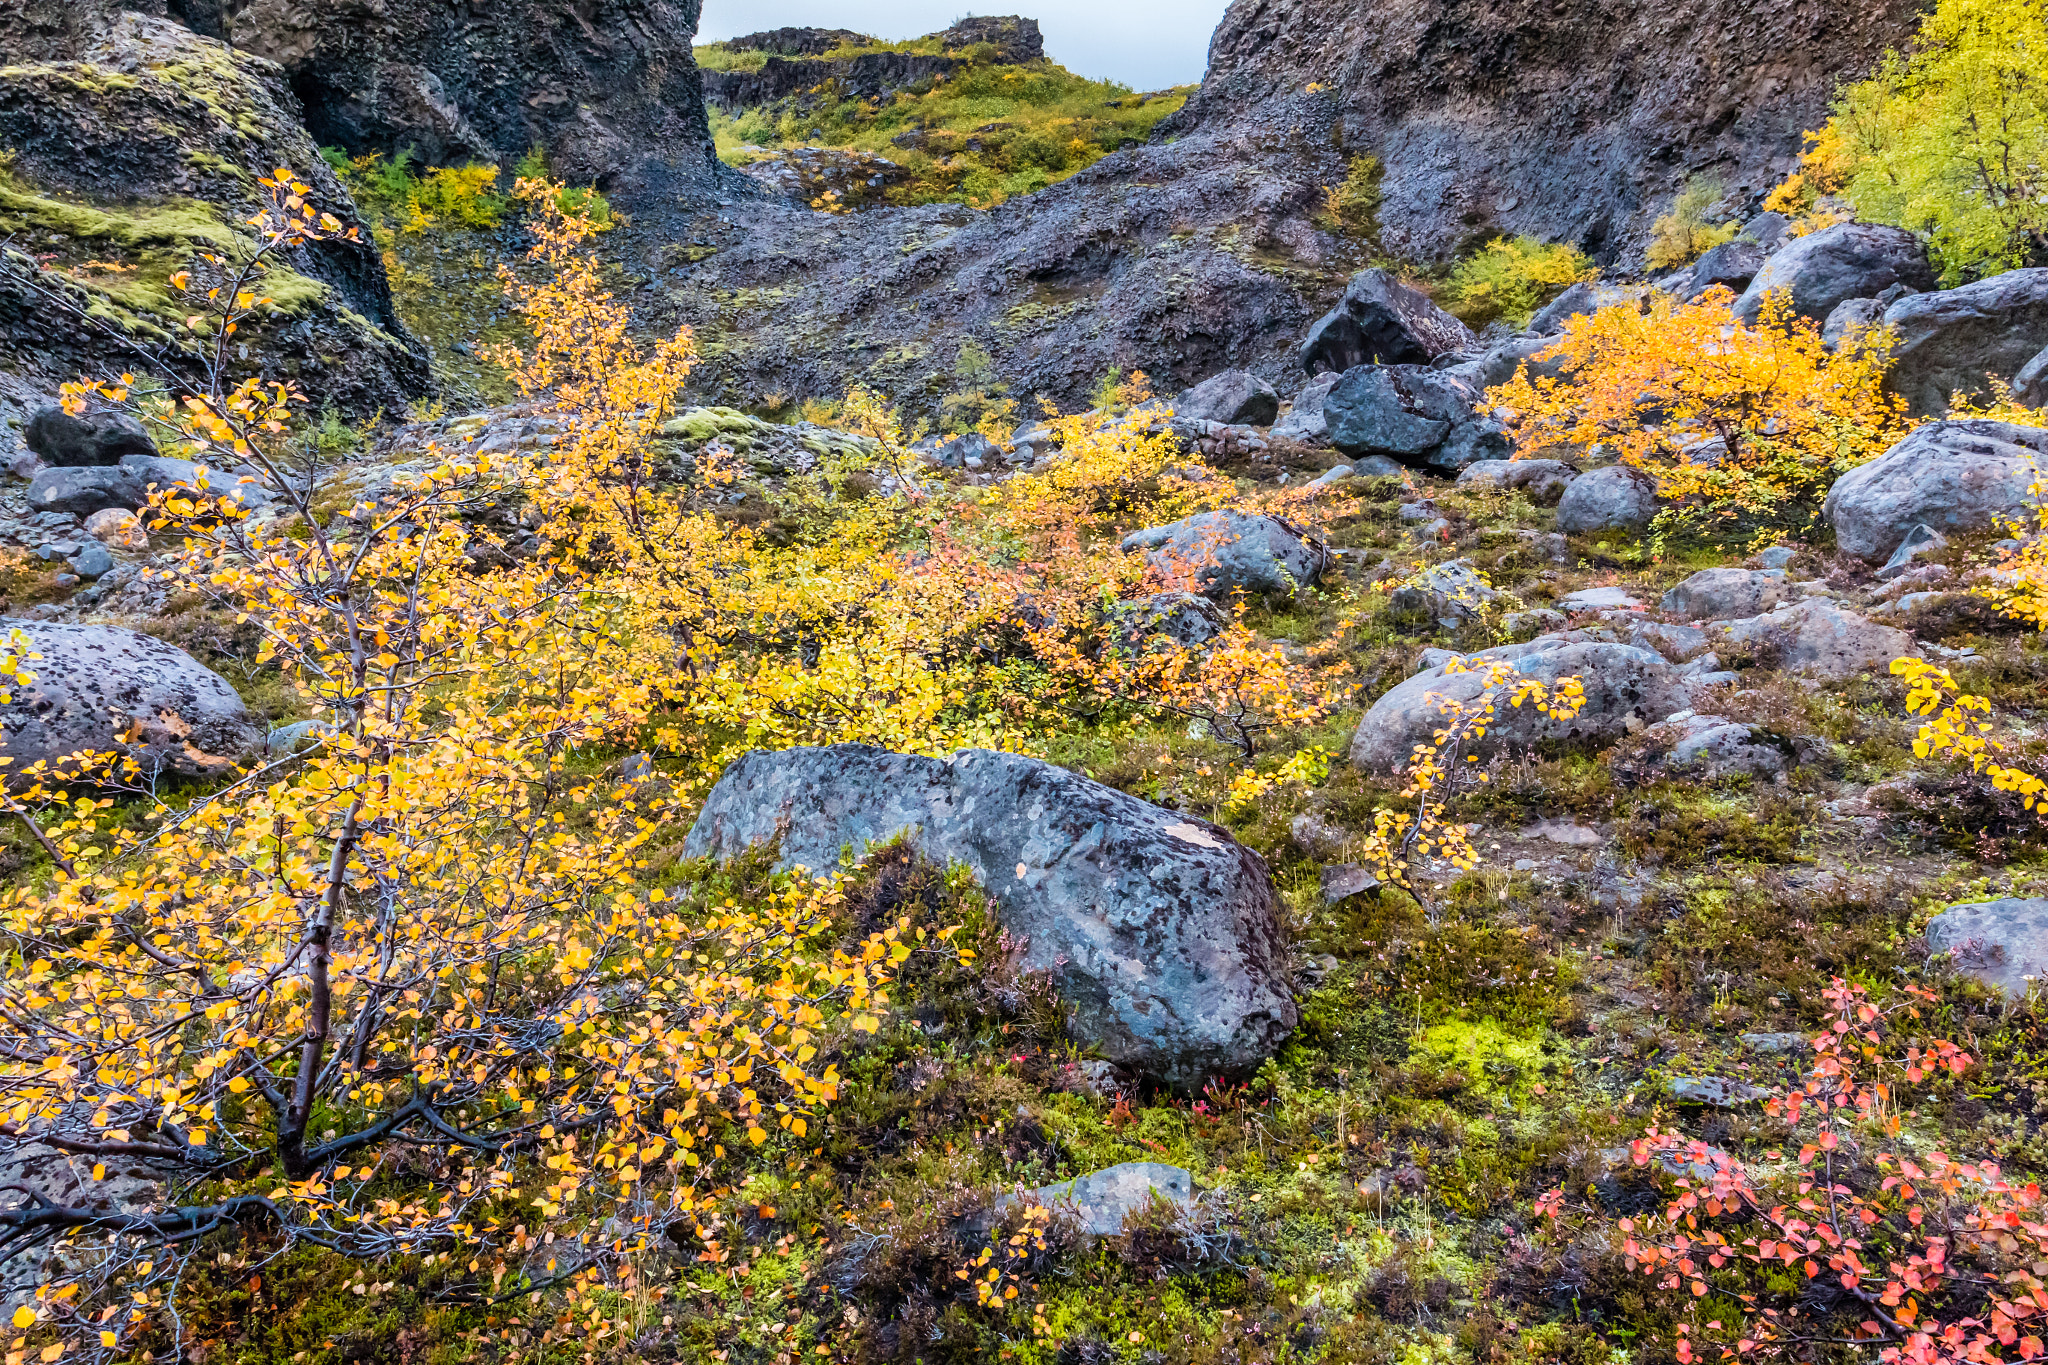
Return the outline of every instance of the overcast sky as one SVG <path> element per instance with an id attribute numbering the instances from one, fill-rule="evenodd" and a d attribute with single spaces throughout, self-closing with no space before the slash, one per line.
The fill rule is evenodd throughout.
<path id="1" fill-rule="evenodd" d="M 1050 59 L 1087 77 L 1115 79 L 1141 91 L 1199 81 L 1205 68 L 1208 40 L 1226 5 L 1226 0 L 1022 0 L 1015 9 L 984 5 L 971 12 L 984 14 L 1021 12 L 1040 21 Z M 706 0 L 698 40 L 706 42 L 777 27 L 800 26 L 850 29 L 893 41 L 942 30 L 970 11 L 958 0 Z"/>

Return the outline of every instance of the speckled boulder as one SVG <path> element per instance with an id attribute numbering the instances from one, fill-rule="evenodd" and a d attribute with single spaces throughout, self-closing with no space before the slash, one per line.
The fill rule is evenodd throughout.
<path id="1" fill-rule="evenodd" d="M 1884 563 L 1919 524 L 1945 534 L 1997 531 L 2029 506 L 2032 485 L 2048 470 L 2048 432 L 1982 418 L 1929 423 L 1916 429 L 1875 460 L 1846 472 L 1831 488 L 1822 508 L 1842 551 L 1873 563 Z"/>
<path id="2" fill-rule="evenodd" d="M 170 771 L 189 776 L 216 776 L 263 742 L 265 731 L 250 715 L 232 685 L 182 651 L 150 636 L 117 627 L 8 619 L 0 622 L 0 628 L 22 631 L 39 657 L 28 664 L 35 681 L 12 689 L 12 700 L 0 706 L 0 730 L 15 770 L 39 759 L 55 761 L 79 754 L 123 751 L 140 761 L 147 772 Z"/>
<path id="3" fill-rule="evenodd" d="M 1166 525 L 1133 532 L 1121 542 L 1125 552 L 1147 551 L 1154 566 L 1168 574 L 1190 574 L 1204 595 L 1220 601 L 1241 590 L 1255 596 L 1287 598 L 1316 582 L 1335 559 L 1319 539 L 1282 519 L 1226 510 L 1197 514 Z"/>
<path id="4" fill-rule="evenodd" d="M 1654 652 L 1628 645 L 1557 636 L 1480 651 L 1474 659 L 1511 661 L 1519 674 L 1553 685 L 1563 677 L 1578 677 L 1585 691 L 1586 703 L 1572 720 L 1557 721 L 1532 706 L 1512 707 L 1502 700 L 1493 724 L 1471 751 L 1483 756 L 1547 742 L 1605 746 L 1627 733 L 1629 725 L 1659 721 L 1687 707 L 1686 683 L 1670 663 Z M 1382 695 L 1370 708 L 1353 737 L 1349 753 L 1353 764 L 1374 773 L 1392 773 L 1404 767 L 1417 743 L 1426 742 L 1445 722 L 1437 698 L 1469 703 L 1483 691 L 1484 673 L 1449 673 L 1439 665 L 1412 676 Z"/>
<path id="5" fill-rule="evenodd" d="M 968 867 L 988 893 L 1025 971 L 1046 973 L 1071 1009 L 1073 1034 L 1115 1063 L 1167 1084 L 1192 1087 L 1215 1075 L 1245 1072 L 1269 1057 L 1299 1022 L 1285 973 L 1274 891 L 1264 862 L 1218 827 L 1159 807 L 1036 759 L 984 750 L 962 750 L 945 759 L 899 754 L 861 744 L 750 752 L 726 768 L 686 840 L 685 856 L 731 858 L 751 846 L 780 839 L 780 867 L 837 868 L 844 849 L 858 855 L 903 833 L 925 858 Z"/>
<path id="6" fill-rule="evenodd" d="M 1557 524 L 1560 531 L 1571 534 L 1609 530 L 1641 531 L 1654 517 L 1659 507 L 1654 478 L 1629 466 L 1613 465 L 1581 475 L 1566 487 L 1558 503 Z"/>
<path id="7" fill-rule="evenodd" d="M 2016 999 L 2026 996 L 2031 983 L 2037 990 L 2048 983 L 2048 898 L 2007 898 L 1953 906 L 1930 920 L 1924 937 L 1931 952 L 1949 954 L 1960 970 Z"/>
<path id="8" fill-rule="evenodd" d="M 1793 313 L 1822 323 L 1843 300 L 1875 296 L 1898 284 L 1917 291 L 1934 289 L 1935 281 L 1924 246 L 1913 233 L 1892 227 L 1852 222 L 1837 225 L 1794 239 L 1777 250 L 1763 264 L 1733 308 L 1737 316 L 1752 323 L 1760 314 L 1765 294 L 1777 291 L 1789 293 Z"/>

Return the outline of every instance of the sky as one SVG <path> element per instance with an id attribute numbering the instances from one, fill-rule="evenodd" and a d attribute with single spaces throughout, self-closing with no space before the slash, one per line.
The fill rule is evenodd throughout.
<path id="1" fill-rule="evenodd" d="M 1142 91 L 1199 81 L 1205 69 L 1208 40 L 1226 5 L 1226 0 L 1017 0 L 1008 8 L 985 5 L 971 11 L 957 0 L 705 0 L 698 41 L 707 42 L 778 27 L 799 26 L 849 29 L 893 41 L 942 30 L 969 12 L 985 14 L 1021 13 L 1040 22 L 1049 58 L 1080 75 L 1115 80 Z"/>

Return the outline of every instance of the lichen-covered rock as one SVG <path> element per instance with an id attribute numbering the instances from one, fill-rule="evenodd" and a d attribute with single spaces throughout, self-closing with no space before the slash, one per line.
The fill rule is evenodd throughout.
<path id="1" fill-rule="evenodd" d="M 1221 372 L 1183 392 L 1175 402 L 1176 417 L 1184 420 L 1217 422 L 1227 425 L 1271 426 L 1279 415 L 1279 396 L 1270 383 L 1244 370 L 1233 369 Z"/>
<path id="2" fill-rule="evenodd" d="M 1205 596 L 1223 602 L 1239 591 L 1262 597 L 1291 597 L 1317 582 L 1335 559 L 1319 538 L 1281 519 L 1229 510 L 1197 514 L 1169 524 L 1132 533 L 1121 542 L 1125 552 L 1148 551 L 1149 562 L 1169 577 L 1191 577 Z"/>
<path id="3" fill-rule="evenodd" d="M 1299 1021 L 1286 981 L 1275 898 L 1265 864 L 1218 827 L 1168 811 L 1043 762 L 1013 754 L 967 749 L 944 759 L 897 754 L 859 744 L 748 753 L 724 772 L 685 842 L 686 857 L 727 857 L 780 838 L 780 865 L 835 869 L 845 848 L 856 854 L 903 833 L 929 860 L 966 865 L 986 889 L 1024 971 L 1045 972 L 1073 1011 L 1073 1033 L 1113 1062 L 1170 1084 L 1192 1087 L 1217 1074 L 1242 1073 L 1269 1057 Z"/>
<path id="4" fill-rule="evenodd" d="M 278 255 L 263 285 L 279 311 L 244 333 L 248 352 L 231 355 L 236 378 L 259 373 L 295 382 L 318 410 L 330 406 L 353 419 L 398 410 L 434 391 L 426 356 L 397 316 L 372 235 L 299 119 L 297 101 L 282 71 L 269 61 L 162 18 L 117 10 L 100 0 L 80 0 L 74 22 L 26 44 L 34 56 L 0 68 L 0 145 L 9 148 L 14 191 L 5 216 L 37 235 L 37 260 L 15 253 L 0 270 L 0 367 L 41 383 L 48 393 L 86 369 L 113 374 L 136 366 L 129 346 L 76 322 L 26 287 L 25 278 L 66 295 L 148 349 L 195 366 L 186 319 L 194 310 L 163 287 L 163 278 L 204 250 L 252 242 L 246 222 L 259 203 L 258 178 L 288 166 L 311 187 L 311 204 L 359 230 L 359 240 L 331 240 Z M 115 291 L 80 266 L 96 259 L 137 267 Z"/>
<path id="5" fill-rule="evenodd" d="M 1623 644 L 1552 637 L 1481 651 L 1473 658 L 1510 660 L 1519 674 L 1551 685 L 1565 677 L 1577 677 L 1585 691 L 1586 703 L 1572 720 L 1557 721 L 1532 706 L 1512 707 L 1503 702 L 1485 736 L 1472 749 L 1481 756 L 1550 742 L 1601 746 L 1618 740 L 1631 726 L 1652 723 L 1687 707 L 1686 684 L 1671 664 L 1654 652 Z M 1439 665 L 1404 680 L 1374 702 L 1355 733 L 1349 751 L 1353 763 L 1370 772 L 1391 773 L 1404 767 L 1418 742 L 1426 742 L 1445 722 L 1436 698 L 1467 703 L 1483 693 L 1483 673 L 1448 673 Z"/>
<path id="6" fill-rule="evenodd" d="M 1896 333 L 1892 365 L 1883 379 L 1887 389 L 1904 397 L 1915 413 L 1942 413 L 1958 395 L 1987 395 L 1993 378 L 2010 382 L 2048 342 L 2048 267 L 2009 271 L 1955 288 L 1911 295 L 1889 305 L 1882 323 Z"/>
<path id="7" fill-rule="evenodd" d="M 1724 658 L 1732 651 L 1747 653 L 1760 663 L 1824 679 L 1838 680 L 1871 670 L 1884 671 L 1893 659 L 1918 653 L 1911 636 L 1904 631 L 1872 621 L 1825 598 L 1814 597 L 1745 619 L 1713 622 L 1706 629 Z"/>
<path id="8" fill-rule="evenodd" d="M 1929 920 L 1925 935 L 1930 952 L 1949 955 L 1961 971 L 2017 1000 L 2048 986 L 2048 898 L 2005 898 L 1996 900 L 1955 905 Z"/>
<path id="9" fill-rule="evenodd" d="M 67 513 L 83 517 L 110 509 L 134 511 L 145 504 L 148 494 L 144 481 L 135 471 L 118 466 L 62 466 L 43 470 L 30 481 L 26 496 L 29 510 L 40 513 Z"/>
<path id="10" fill-rule="evenodd" d="M 1919 427 L 1879 457 L 1842 475 L 1831 488 L 1822 508 L 1842 551 L 1877 564 L 1886 560 L 1916 525 L 1925 524 L 1944 534 L 1990 531 L 2024 512 L 2031 500 L 2030 488 L 2048 467 L 2048 431 L 1984 419 L 1935 422 Z"/>
<path id="11" fill-rule="evenodd" d="M 1638 736 L 1636 752 L 1615 764 L 1617 774 L 1635 781 L 1680 777 L 1717 781 L 1731 778 L 1772 779 L 1792 765 L 1793 755 L 1774 738 L 1751 726 L 1719 716 L 1693 714 L 1652 724 Z"/>
<path id="12" fill-rule="evenodd" d="M 1660 601 L 1660 610 L 1694 620 L 1726 619 L 1756 615 L 1776 605 L 1787 594 L 1786 576 L 1783 570 L 1755 570 L 1727 567 L 1700 570 L 1667 591 Z"/>
<path id="13" fill-rule="evenodd" d="M 1793 313 L 1822 323 L 1843 300 L 1875 296 L 1898 284 L 1914 290 L 1932 290 L 1936 282 L 1923 244 L 1913 233 L 1897 228 L 1854 222 L 1838 224 L 1790 241 L 1770 256 L 1734 305 L 1736 315 L 1749 322 L 1759 317 L 1765 293 L 1788 292 Z"/>
<path id="14" fill-rule="evenodd" d="M 167 770 L 198 777 L 219 775 L 263 742 L 264 732 L 229 683 L 184 652 L 151 637 L 120 627 L 11 620 L 0 621 L 0 629 L 21 630 L 40 658 L 29 663 L 34 682 L 12 688 L 12 699 L 0 707 L 0 733 L 15 770 L 40 759 L 55 762 L 80 754 L 118 752 L 133 756 L 147 773 Z"/>
<path id="15" fill-rule="evenodd" d="M 1567 534 L 1613 530 L 1642 531 L 1654 517 L 1659 506 L 1654 478 L 1626 465 L 1612 465 L 1580 475 L 1562 492 L 1557 509 L 1557 529 Z"/>
<path id="16" fill-rule="evenodd" d="M 1421 614 L 1448 625 L 1470 619 L 1501 596 L 1467 560 L 1458 559 L 1431 566 L 1394 590 L 1390 596 L 1390 605 L 1396 611 L 1411 614 Z"/>
<path id="17" fill-rule="evenodd" d="M 1137 601 L 1118 603 L 1112 612 L 1112 633 L 1120 649 L 1142 651 L 1165 642 L 1191 649 L 1205 645 L 1223 631 L 1229 619 L 1223 609 L 1206 597 L 1183 591 L 1159 593 Z"/>
<path id="18" fill-rule="evenodd" d="M 1458 474 L 1457 484 L 1524 490 L 1537 505 L 1555 505 L 1579 474 L 1577 469 L 1563 461 L 1547 459 L 1524 460 L 1481 460 L 1468 465 Z"/>
<path id="19" fill-rule="evenodd" d="M 1364 365 L 1383 366 L 1425 364 L 1443 354 L 1474 346 L 1477 340 L 1463 323 L 1437 306 L 1423 294 L 1400 283 L 1389 271 L 1375 267 L 1354 275 L 1337 307 L 1315 322 L 1301 348 L 1301 366 L 1312 375 L 1327 371 L 1345 372 Z"/>

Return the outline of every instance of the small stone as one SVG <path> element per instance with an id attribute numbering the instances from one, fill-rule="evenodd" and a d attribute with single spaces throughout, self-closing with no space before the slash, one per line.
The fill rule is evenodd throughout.
<path id="1" fill-rule="evenodd" d="M 1606 842 L 1598 831 L 1586 826 L 1566 821 L 1557 820 L 1540 822 L 1523 831 L 1523 838 L 1539 839 L 1572 847 L 1592 847 Z"/>
<path id="2" fill-rule="evenodd" d="M 1889 559 L 1878 571 L 1876 576 L 1882 581 L 1893 579 L 1914 568 L 1916 559 L 1937 552 L 1948 544 L 1946 537 L 1926 523 L 1920 523 L 1911 528 Z"/>
<path id="3" fill-rule="evenodd" d="M 1681 1102 L 1720 1108 L 1733 1108 L 1767 1098 L 1773 1093 L 1769 1089 L 1726 1078 L 1708 1076 L 1704 1077 L 1672 1077 L 1667 1085 L 1668 1093 Z"/>
<path id="4" fill-rule="evenodd" d="M 98 543 L 90 543 L 69 557 L 68 562 L 73 572 L 83 579 L 97 579 L 112 571 L 115 565 L 112 556 L 104 546 Z"/>
<path id="5" fill-rule="evenodd" d="M 1612 609 L 1629 610 L 1642 610 L 1642 603 L 1629 594 L 1626 589 L 1616 586 L 1607 586 L 1579 590 L 1568 594 L 1559 600 L 1559 606 L 1567 611 L 1592 611 Z"/>
<path id="6" fill-rule="evenodd" d="M 1128 1162 L 1087 1174 L 1071 1181 L 1040 1187 L 1021 1195 L 1008 1195 L 996 1201 L 992 1208 L 1000 1212 L 1020 1202 L 1071 1213 L 1090 1237 L 1118 1236 L 1130 1214 L 1145 1212 L 1156 1200 L 1186 1208 L 1193 1200 L 1192 1178 L 1186 1169 L 1157 1162 Z"/>
<path id="7" fill-rule="evenodd" d="M 111 548 L 143 551 L 148 545 L 147 530 L 136 513 L 124 508 L 107 508 L 93 513 L 86 518 L 84 525 L 85 532 Z"/>
<path id="8" fill-rule="evenodd" d="M 1809 1036 L 1803 1033 L 1791 1032 L 1771 1033 L 1746 1033 L 1739 1036 L 1742 1044 L 1753 1051 L 1773 1054 L 1799 1051 L 1809 1044 Z"/>
<path id="9" fill-rule="evenodd" d="M 1536 868 L 1540 865 L 1536 860 L 1528 858 L 1519 858 L 1513 862 L 1512 869 L 1516 871 L 1528 871 Z"/>
<path id="10" fill-rule="evenodd" d="M 1354 865 L 1335 865 L 1322 868 L 1319 874 L 1319 887 L 1325 906 L 1334 906 L 1352 897 L 1379 888 L 1381 881 L 1367 869 Z"/>
<path id="11" fill-rule="evenodd" d="M 1767 570 L 1783 570 L 1800 552 L 1794 547 L 1782 546 L 1773 546 L 1761 551 L 1756 557 L 1760 565 Z"/>

